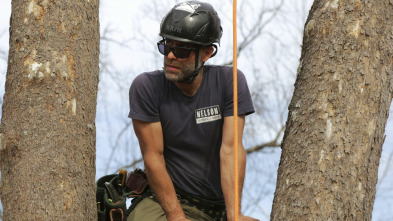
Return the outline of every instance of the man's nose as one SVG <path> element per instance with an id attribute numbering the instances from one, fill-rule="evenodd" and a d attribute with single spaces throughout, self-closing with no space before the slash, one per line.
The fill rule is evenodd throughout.
<path id="1" fill-rule="evenodd" d="M 172 51 L 169 52 L 167 57 L 170 59 L 176 59 L 176 57 Z"/>

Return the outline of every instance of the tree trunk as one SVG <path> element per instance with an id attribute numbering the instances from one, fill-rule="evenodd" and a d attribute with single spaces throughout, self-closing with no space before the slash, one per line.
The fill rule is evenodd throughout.
<path id="1" fill-rule="evenodd" d="M 96 220 L 95 191 L 95 120 L 97 89 L 99 70 L 98 62 L 99 52 L 99 0 L 64 1 L 60 0 L 12 0 L 9 56 L 0 134 L 1 164 L 1 198 L 4 210 L 4 220 Z"/>
<path id="2" fill-rule="evenodd" d="M 302 53 L 293 97 L 289 109 L 289 113 L 284 137 L 271 218 L 273 220 L 371 220 L 376 188 L 379 161 L 384 140 L 384 133 L 393 91 L 393 0 L 372 1 L 368 0 L 320 0 L 314 2 L 305 26 Z"/>

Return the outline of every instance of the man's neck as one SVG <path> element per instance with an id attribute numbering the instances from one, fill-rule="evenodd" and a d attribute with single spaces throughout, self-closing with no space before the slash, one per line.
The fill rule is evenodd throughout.
<path id="1" fill-rule="evenodd" d="M 175 82 L 175 84 L 182 92 L 184 94 L 188 96 L 192 96 L 195 95 L 199 88 L 201 84 L 203 77 L 203 67 L 200 71 L 200 72 L 195 78 L 191 84 L 187 83 L 183 83 Z"/>

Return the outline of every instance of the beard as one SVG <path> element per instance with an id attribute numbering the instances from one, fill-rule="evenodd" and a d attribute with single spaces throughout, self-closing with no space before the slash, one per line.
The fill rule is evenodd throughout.
<path id="1" fill-rule="evenodd" d="M 164 71 L 166 79 L 173 82 L 183 83 L 188 82 L 190 78 L 194 76 L 195 67 L 195 63 L 193 62 L 181 62 L 174 60 L 168 59 L 166 56 L 164 59 Z M 176 70 L 171 70 L 174 69 L 169 67 L 171 67 L 176 67 Z"/>

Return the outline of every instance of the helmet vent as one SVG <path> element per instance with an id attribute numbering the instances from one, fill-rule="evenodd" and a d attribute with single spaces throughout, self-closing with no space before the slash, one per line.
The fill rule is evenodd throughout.
<path id="1" fill-rule="evenodd" d="M 208 27 L 209 23 L 208 23 L 203 26 L 201 28 L 195 36 L 195 39 L 197 39 L 205 36 L 207 27 Z"/>

